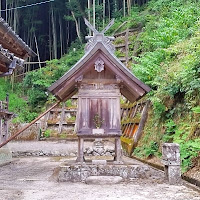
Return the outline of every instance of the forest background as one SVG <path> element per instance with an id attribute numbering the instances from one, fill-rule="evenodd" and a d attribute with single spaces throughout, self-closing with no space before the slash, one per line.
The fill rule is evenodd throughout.
<path id="1" fill-rule="evenodd" d="M 84 17 L 86 18 L 99 29 L 105 26 L 106 23 L 112 18 L 116 18 L 120 16 L 126 16 L 130 11 L 132 5 L 144 4 L 147 0 L 82 0 L 51 0 L 52 2 L 42 4 L 29 7 L 16 9 L 11 9 L 14 8 L 42 2 L 48 2 L 45 0 L 1 0 L 0 5 L 1 15 L 15 31 L 17 33 L 23 38 L 32 49 L 36 49 L 35 39 L 37 41 L 39 48 L 40 56 L 44 61 L 59 58 L 68 52 L 72 42 L 78 39 L 81 44 L 85 42 L 84 36 L 88 33 L 84 21 Z"/>

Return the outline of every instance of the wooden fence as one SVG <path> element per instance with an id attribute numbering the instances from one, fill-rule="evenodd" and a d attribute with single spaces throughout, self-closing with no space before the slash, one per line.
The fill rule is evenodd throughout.
<path id="1" fill-rule="evenodd" d="M 134 147 L 137 143 L 141 136 L 147 117 L 147 114 L 149 102 L 147 101 L 138 101 L 140 102 L 133 103 L 127 102 L 123 105 L 121 107 L 121 128 L 122 132 L 121 141 L 123 149 L 127 152 L 128 155 L 131 155 L 133 151 Z"/>

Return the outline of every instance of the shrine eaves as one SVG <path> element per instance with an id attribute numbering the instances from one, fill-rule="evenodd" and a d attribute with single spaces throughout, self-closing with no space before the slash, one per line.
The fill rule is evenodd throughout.
<path id="1" fill-rule="evenodd" d="M 115 50 L 113 43 L 114 37 L 105 36 L 104 33 L 111 27 L 114 22 L 114 20 L 111 21 L 105 29 L 101 32 L 97 31 L 85 18 L 86 25 L 93 31 L 93 36 L 85 36 L 88 41 L 85 48 L 85 55 L 67 72 L 58 80 L 47 89 L 58 99 L 62 101 L 65 101 L 77 93 L 79 89 L 83 89 L 86 85 L 90 85 L 90 89 L 104 89 L 107 87 L 119 87 L 120 93 L 124 96 L 130 101 L 133 102 L 138 100 L 151 90 L 151 89 L 137 78 L 114 54 Z"/>
<path id="2" fill-rule="evenodd" d="M 0 77 L 10 76 L 14 72 L 15 68 L 22 67 L 24 63 L 24 60 L 31 56 L 36 56 L 36 53 L 19 37 L 5 21 L 4 19 L 0 17 Z"/>

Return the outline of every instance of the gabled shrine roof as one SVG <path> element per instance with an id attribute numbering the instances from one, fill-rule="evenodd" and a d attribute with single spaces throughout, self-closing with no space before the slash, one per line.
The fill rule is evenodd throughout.
<path id="1" fill-rule="evenodd" d="M 151 90 L 149 87 L 142 82 L 114 55 L 114 47 L 110 41 L 114 39 L 111 37 L 107 37 L 102 33 L 95 33 L 93 37 L 90 37 L 85 49 L 85 55 L 67 72 L 58 80 L 47 89 L 60 100 L 64 101 L 68 99 L 75 94 L 78 90 L 77 86 L 77 82 L 79 82 L 81 78 L 91 67 L 95 65 L 95 61 L 99 58 L 104 62 L 106 67 L 115 74 L 116 78 L 120 83 L 120 91 L 126 98 L 132 102 L 136 101 L 142 97 Z"/>

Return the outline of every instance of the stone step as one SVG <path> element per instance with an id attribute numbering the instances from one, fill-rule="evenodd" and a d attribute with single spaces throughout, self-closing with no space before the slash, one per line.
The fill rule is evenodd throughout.
<path id="1" fill-rule="evenodd" d="M 91 185 L 105 185 L 118 184 L 122 182 L 123 180 L 123 178 L 119 176 L 88 176 L 90 177 L 86 178 L 85 183 Z"/>

